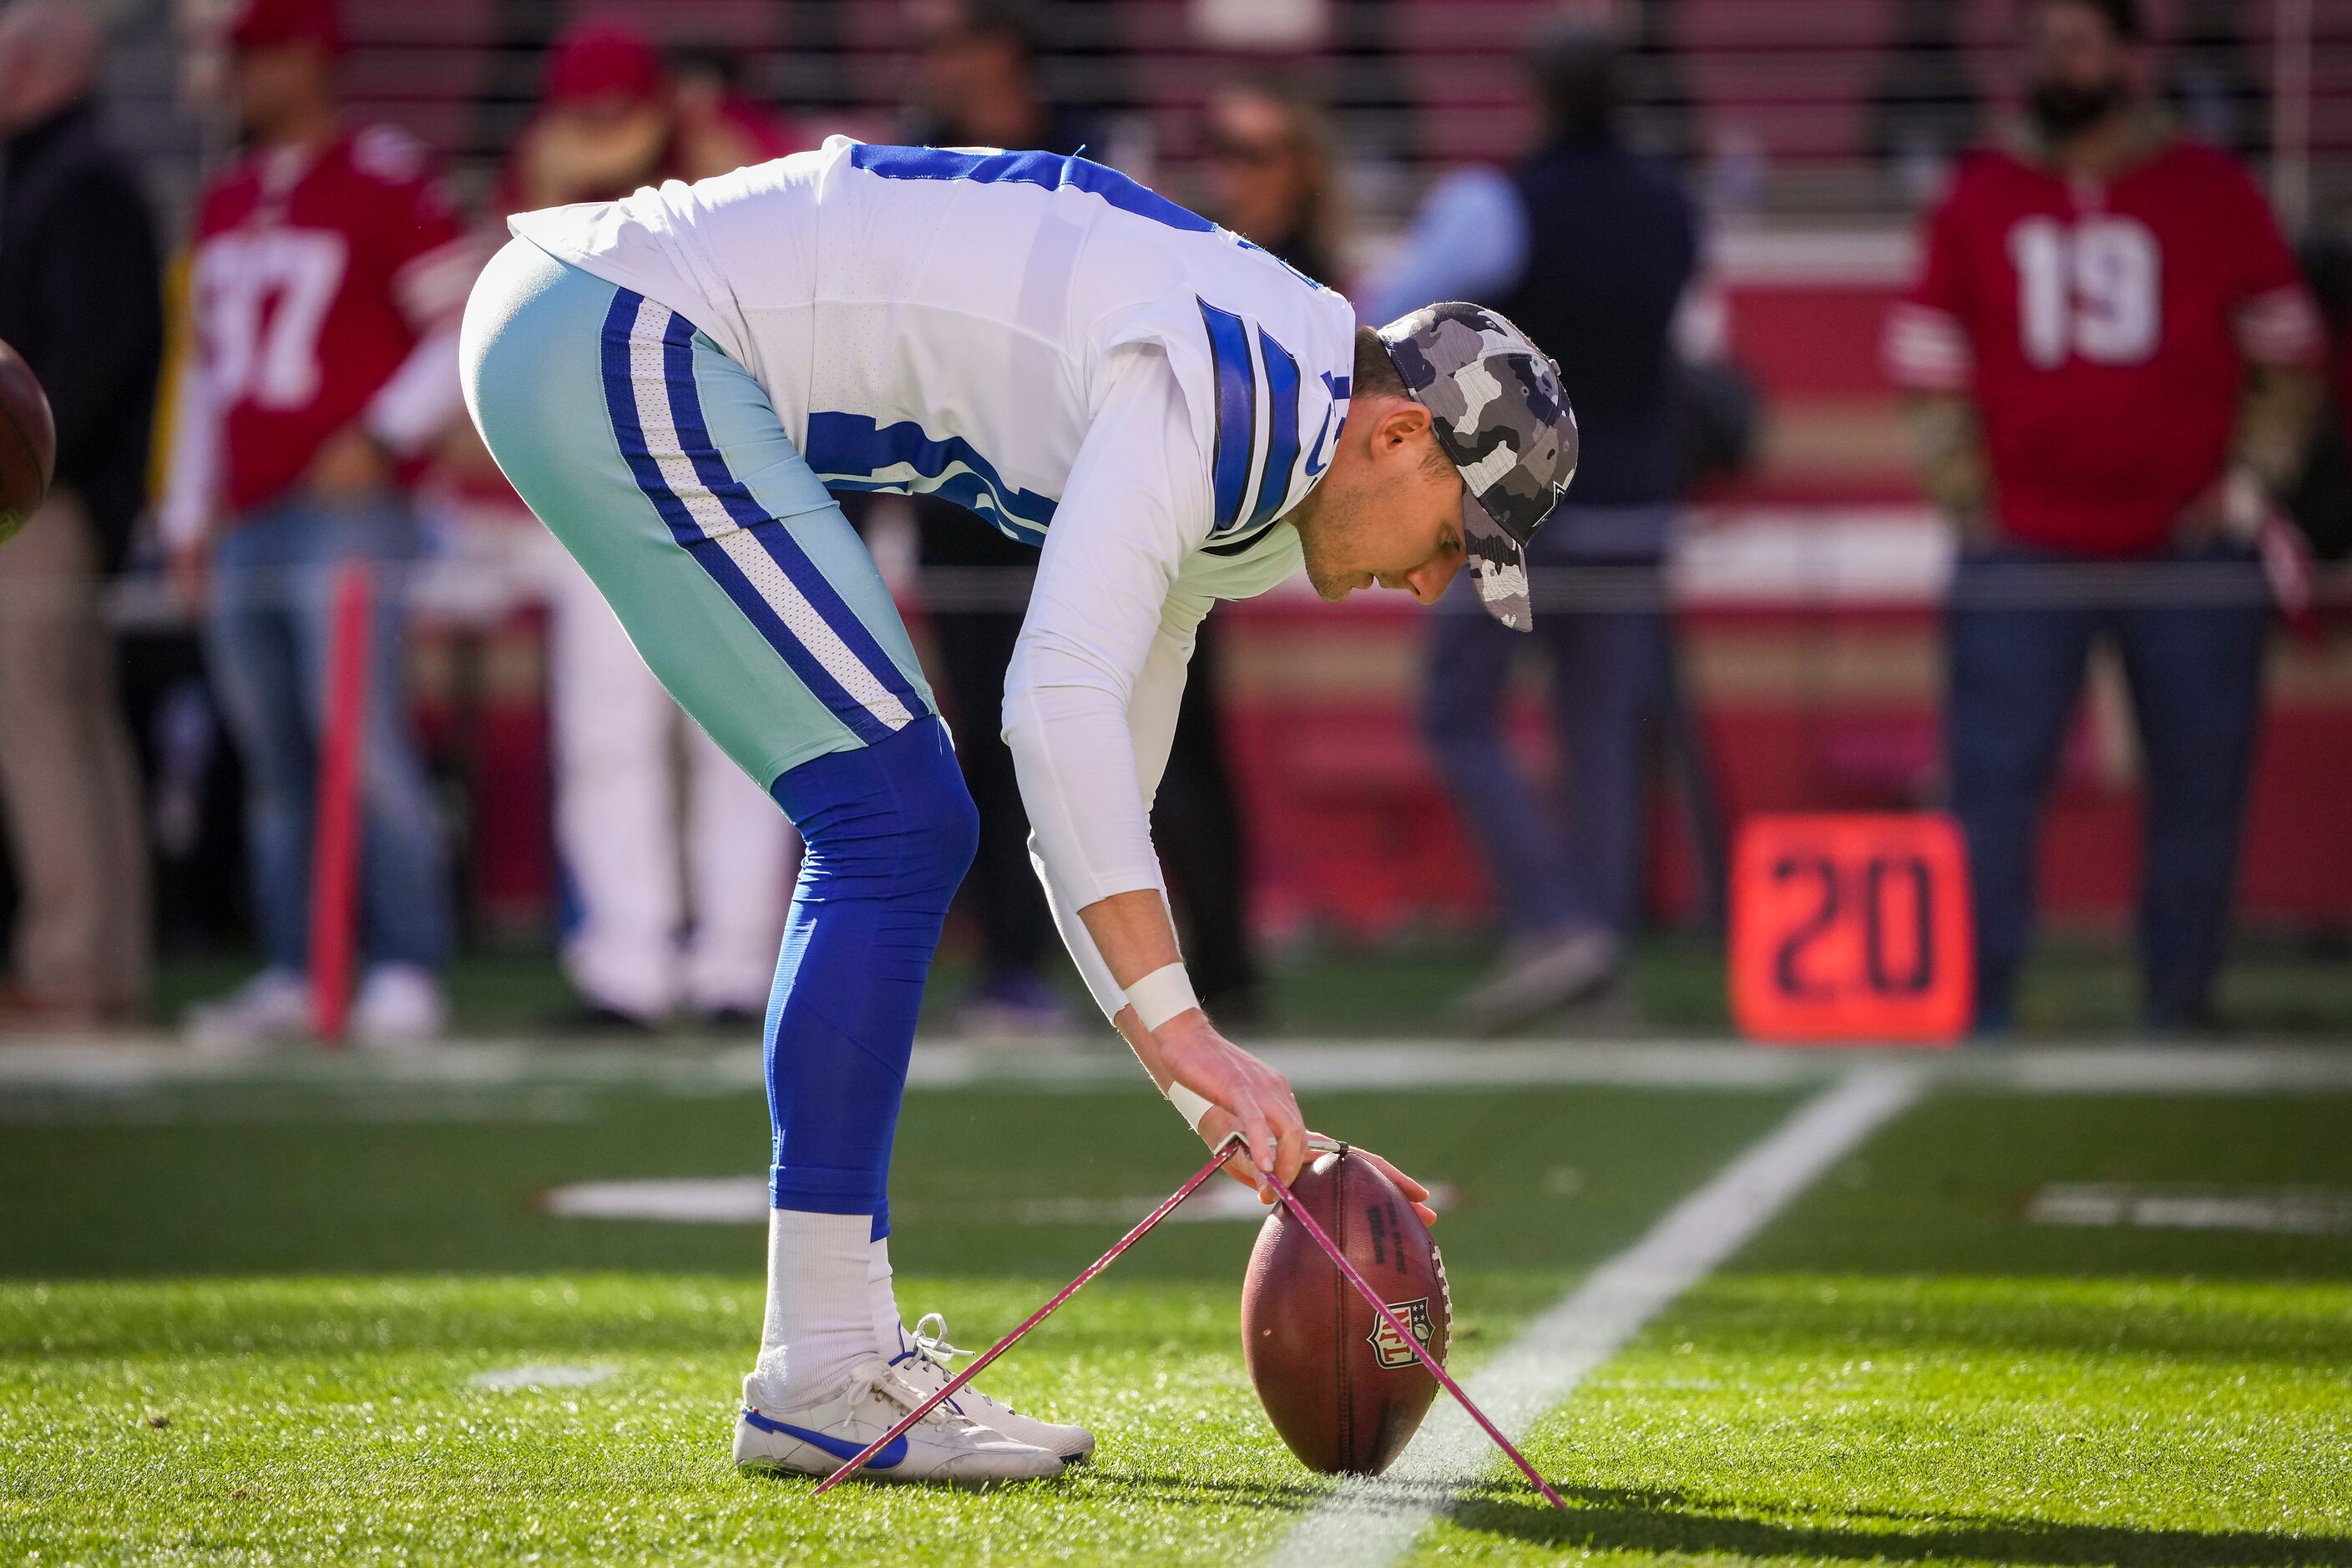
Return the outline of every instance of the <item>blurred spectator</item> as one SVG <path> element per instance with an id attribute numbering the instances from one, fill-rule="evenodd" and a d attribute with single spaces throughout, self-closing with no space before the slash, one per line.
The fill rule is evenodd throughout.
<path id="1" fill-rule="evenodd" d="M 676 130 L 673 161 L 676 176 L 690 182 L 789 154 L 814 145 L 795 124 L 749 99 L 738 82 L 739 58 L 718 48 L 677 51 L 670 67 L 671 95 Z"/>
<path id="2" fill-rule="evenodd" d="M 507 167 L 509 210 L 523 211 L 582 201 L 614 199 L 669 174 L 676 125 L 667 80 L 658 51 L 640 32 L 624 22 L 592 16 L 570 26 L 551 43 L 539 107 L 516 142 Z"/>
<path id="3" fill-rule="evenodd" d="M 199 1041 L 237 1045 L 302 1029 L 314 794 L 334 578 L 348 564 L 370 567 L 377 587 L 362 765 L 362 943 L 369 962 L 350 1022 L 362 1043 L 394 1044 L 437 1035 L 446 1016 L 439 974 L 450 953 L 452 916 L 442 830 L 408 726 L 403 675 L 404 571 L 419 549 L 406 489 L 426 451 L 458 409 L 456 326 L 478 259 L 416 143 L 394 128 L 344 126 L 334 78 L 341 35 L 330 0 L 245 0 L 229 22 L 229 96 L 246 145 L 204 192 L 194 229 L 191 291 L 195 344 L 173 379 L 172 457 L 159 521 L 182 590 L 206 605 L 209 664 L 248 773 L 249 847 L 267 966 L 248 985 L 190 1014 Z"/>
<path id="4" fill-rule="evenodd" d="M 1474 169 L 1448 177 L 1431 193 L 1393 266 L 1367 296 L 1372 320 L 1384 320 L 1443 299 L 1477 300 L 1505 312 L 1557 361 L 1582 436 L 1581 465 L 1560 509 L 1530 552 L 1537 573 L 1535 647 L 1548 661 L 1569 806 L 1562 835 L 1514 761 L 1502 724 L 1509 667 L 1525 643 L 1482 611 L 1466 579 L 1443 601 L 1429 647 L 1422 727 L 1492 874 L 1507 942 L 1500 963 L 1460 1004 L 1470 1026 L 1493 1031 L 1601 990 L 1617 975 L 1641 909 L 1648 765 L 1674 703 L 1673 651 L 1662 568 L 1674 523 L 1680 468 L 1675 384 L 1674 323 L 1696 265 L 1696 219 L 1670 169 L 1625 147 L 1618 134 L 1620 53 L 1608 34 L 1570 18 L 1548 26 L 1530 59 L 1544 126 L 1542 142 L 1509 173 Z M 1555 588 L 1572 571 L 1580 585 L 1573 599 Z"/>
<path id="5" fill-rule="evenodd" d="M 1975 910 L 1979 1028 L 2005 1029 L 2032 922 L 2034 831 L 2095 640 L 2115 637 L 2133 696 L 2147 792 L 2139 934 L 2147 1024 L 2161 1029 L 2206 1024 L 2223 946 L 2259 717 L 2267 611 L 2255 546 L 2305 451 L 2321 334 L 2313 307 L 2263 195 L 2231 156 L 2178 137 L 2149 98 L 2150 66 L 2134 0 L 2037 0 L 2024 12 L 2026 120 L 2011 145 L 1970 155 L 1927 226 L 1922 277 L 1887 321 L 1886 362 L 1905 389 L 1930 494 L 1956 521 L 1964 542 L 1949 602 L 1947 733 L 1953 806 L 1967 835 Z"/>
<path id="6" fill-rule="evenodd" d="M 1953 160 L 1975 140 L 1980 110 L 1979 96 L 1968 74 L 1962 53 L 1959 10 L 1947 0 L 1901 0 L 1895 22 L 1896 34 L 1869 107 L 1870 150 L 1913 202 L 1925 203 L 1941 191 Z"/>
<path id="7" fill-rule="evenodd" d="M 1310 277 L 1328 284 L 1338 278 L 1339 226 L 1336 158 L 1328 122 L 1311 104 L 1270 80 L 1244 80 L 1219 88 L 1208 100 L 1204 131 L 1206 204 L 1210 216 Z"/>
<path id="8" fill-rule="evenodd" d="M 2334 562 L 2352 555 L 2352 241 L 2343 234 L 2322 229 L 2305 236 L 2299 258 L 2324 323 L 2326 342 L 2322 406 L 2304 470 L 2288 499 L 2289 510 L 2318 558 Z"/>
<path id="9" fill-rule="evenodd" d="M 1000 724 L 1003 686 L 1037 562 L 1036 549 L 996 533 L 967 510 L 934 496 L 911 498 L 920 534 L 920 562 L 936 591 L 930 615 L 945 700 L 951 706 L 960 762 L 980 814 L 981 841 L 963 889 L 982 931 L 982 972 L 958 1019 L 963 1032 L 986 1037 L 1066 1034 L 1075 1020 L 1045 968 L 1049 947 L 1059 949 L 1028 850 L 1029 826 Z M 918 106 L 907 132 L 908 142 L 926 145 L 999 147 L 1076 154 L 1097 140 L 1092 119 L 1046 97 L 1036 70 L 1039 39 L 1025 7 L 980 0 L 917 6 L 920 41 Z"/>
<path id="10" fill-rule="evenodd" d="M 2185 0 L 2176 14 L 2165 72 L 2164 99 L 2180 116 L 2185 129 L 2199 139 L 2252 159 L 2267 152 L 2270 142 L 2270 107 L 2263 72 L 2256 65 L 2244 35 L 2241 0 Z"/>
<path id="11" fill-rule="evenodd" d="M 681 1005 L 716 1026 L 755 1026 L 763 1016 L 784 923 L 792 833 L 776 804 L 684 714 L 644 662 L 604 597 L 551 533 L 534 529 L 534 563 L 549 589 L 556 837 L 575 907 L 562 942 L 563 968 L 583 1001 L 569 1030 L 648 1031 Z M 508 179 L 517 210 L 617 197 L 669 175 L 687 176 L 667 75 L 651 42 L 622 24 L 591 18 L 561 35 L 550 54 L 543 102 L 518 144 Z M 741 163 L 733 151 L 752 149 L 748 113 L 725 152 L 703 151 L 725 170 Z"/>
<path id="12" fill-rule="evenodd" d="M 101 594 L 144 500 L 148 437 L 163 334 L 157 249 L 152 220 L 134 174 L 101 135 L 90 95 L 102 40 L 93 16 L 64 0 L 21 0 L 0 19 L 0 336 L 18 350 L 47 389 L 57 427 L 56 482 L 48 500 L 0 557 L 0 791 L 22 893 L 10 954 L 14 984 L 0 994 L 0 1026 L 84 1026 L 133 1022 L 145 994 L 149 951 L 148 881 L 131 749 L 121 721 L 112 640 L 103 621 Z"/>
<path id="13" fill-rule="evenodd" d="M 1090 147 L 1099 155 L 1102 128 L 1090 114 L 1050 98 L 1038 71 L 1042 39 L 1034 8 L 1019 0 L 916 0 L 910 11 L 919 37 L 915 108 L 908 139 L 914 144 L 980 146 L 1076 153 Z"/>

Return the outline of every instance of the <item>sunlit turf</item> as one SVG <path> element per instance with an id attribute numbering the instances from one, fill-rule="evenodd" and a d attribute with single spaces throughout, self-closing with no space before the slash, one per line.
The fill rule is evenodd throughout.
<path id="1" fill-rule="evenodd" d="M 1554 1517 L 1499 1481 L 1423 1539 L 1423 1561 L 1717 1559 L 1779 1562 L 2014 1562 L 2064 1564 L 2352 1564 L 2352 1236 L 2039 1226 L 2022 1217 L 2033 1189 L 2051 1181 L 2181 1182 L 2252 1192 L 2302 1184 L 2352 1191 L 2352 1102 L 2340 1096 L 2025 1098 L 1955 1093 L 1931 1099 L 1837 1167 L 1724 1273 L 1698 1286 L 1538 1429 L 1529 1453 L 1570 1488 L 1571 1514 Z"/>
<path id="2" fill-rule="evenodd" d="M 866 1487 L 815 1500 L 805 1483 L 738 1479 L 725 1463 L 731 1401 L 761 1302 L 757 1279 L 640 1277 L 450 1281 L 400 1279 L 16 1287 L 0 1294 L 0 1558 L 12 1562 L 974 1562 L 1018 1545 L 1021 1561 L 1202 1561 L 1249 1552 L 1317 1489 L 1258 1416 L 1237 1357 L 1232 1286 L 1108 1281 L 989 1381 L 1007 1398 L 1097 1423 L 1104 1443 L 1096 1464 L 1065 1482 L 985 1494 Z M 910 1281 L 913 1296 L 970 1323 L 1014 1321 L 1058 1280 Z M 533 1363 L 610 1371 L 591 1385 L 499 1393 L 473 1385 L 479 1374 Z"/>
<path id="3" fill-rule="evenodd" d="M 1801 1275 L 1730 1277 L 1705 1283 L 1540 1429 L 1529 1453 L 1549 1474 L 1570 1478 L 1571 1511 L 1559 1516 L 1498 1484 L 1423 1539 L 1419 1561 L 1555 1562 L 1567 1552 L 1629 1563 L 1701 1557 L 1795 1563 L 1883 1561 L 2184 1565 L 2352 1563 L 2352 1290 L 2343 1287 L 2106 1280 L 1847 1278 Z"/>
<path id="4" fill-rule="evenodd" d="M 1293 1462 L 1259 1414 L 1238 1355 L 1236 1306 L 1246 1223 L 1166 1226 L 991 1373 L 995 1393 L 1098 1428 L 1098 1461 L 1064 1481 L 986 1494 L 869 1488 L 816 1500 L 805 1483 L 740 1479 L 725 1463 L 730 1417 L 761 1312 L 758 1227 L 553 1220 L 531 1201 L 548 1184 L 596 1177 L 751 1174 L 765 1151 L 757 1099 L 547 1085 L 394 1090 L 373 1079 L 365 1092 L 231 1085 L 103 1101 L 24 1100 L 0 1114 L 0 1563 L 1254 1563 L 1278 1556 L 1286 1533 L 1329 1489 Z M 2352 1237 L 2052 1228 L 2024 1217 L 2031 1193 L 2053 1180 L 2352 1188 L 2352 1096 L 2026 1098 L 1951 1090 L 1932 1097 L 1842 1163 L 1738 1260 L 1675 1305 L 1537 1430 L 1529 1450 L 1574 1506 L 1554 1517 L 1496 1468 L 1415 1545 L 1416 1560 L 2250 1565 L 2352 1563 Z M 1465 1370 L 1790 1111 L 1798 1092 L 1549 1089 L 1318 1096 L 1317 1118 L 1456 1189 L 1444 1226 Z M 982 1344 L 1066 1281 L 1118 1227 L 1003 1219 L 991 1205 L 1078 1194 L 1149 1203 L 1198 1159 L 1163 1108 L 1139 1094 L 1005 1089 L 911 1095 L 894 1180 L 902 1305 L 945 1312 L 960 1343 Z M 596 1382 L 500 1392 L 474 1380 L 527 1366 L 577 1369 Z"/>

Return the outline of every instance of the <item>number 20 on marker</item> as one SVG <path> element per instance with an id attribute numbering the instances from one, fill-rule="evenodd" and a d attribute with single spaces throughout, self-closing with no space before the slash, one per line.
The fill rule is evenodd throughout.
<path id="1" fill-rule="evenodd" d="M 1961 836 L 1949 816 L 1921 813 L 1759 816 L 1743 824 L 1732 867 L 1731 1003 L 1737 1024 L 1750 1037 L 1784 1042 L 1949 1044 L 1966 1032 L 1973 992 L 1969 895 Z"/>

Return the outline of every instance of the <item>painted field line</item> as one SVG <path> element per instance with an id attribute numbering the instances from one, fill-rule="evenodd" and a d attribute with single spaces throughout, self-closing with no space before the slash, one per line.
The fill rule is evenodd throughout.
<path id="1" fill-rule="evenodd" d="M 1916 1100 L 1931 1078 L 1915 1066 L 1872 1066 L 1852 1069 L 1676 1205 L 1641 1240 L 1595 1270 L 1573 1292 L 1536 1319 L 1492 1361 L 1465 1381 L 1469 1394 L 1517 1443 L 1673 1300 L 1717 1268 L 1833 1164 Z M 1450 1502 L 1453 1490 L 1494 1472 L 1499 1458 L 1489 1439 L 1443 1395 L 1426 1425 L 1391 1470 L 1379 1479 L 1349 1481 L 1307 1515 L 1266 1560 L 1287 1568 L 1367 1568 L 1396 1559 Z"/>
<path id="2" fill-rule="evenodd" d="M 1867 1066 L 1916 1069 L 1955 1088 L 2018 1094 L 2352 1092 L 2352 1049 L 2341 1045 L 2252 1042 L 2223 1047 L 2056 1042 L 1993 1049 L 1937 1050 L 1776 1048 L 1721 1040 L 1528 1041 L 1492 1045 L 1447 1038 L 1360 1041 L 1266 1040 L 1253 1047 L 1302 1093 L 1340 1090 L 1483 1089 L 1546 1086 L 1718 1090 L 1801 1091 Z M 254 1087 L 372 1091 L 381 1087 L 486 1090 L 530 1086 L 623 1087 L 687 1094 L 760 1090 L 765 1079 L 756 1044 L 624 1046 L 581 1040 L 453 1040 L 390 1056 L 289 1047 L 236 1059 L 205 1056 L 151 1036 L 106 1042 L 20 1039 L 0 1044 L 0 1099 L 12 1091 L 106 1098 L 173 1088 Z M 926 1040 L 916 1046 L 907 1082 L 913 1089 L 1013 1088 L 1044 1092 L 1146 1088 L 1132 1057 L 1110 1041 L 1080 1048 L 1022 1049 Z"/>

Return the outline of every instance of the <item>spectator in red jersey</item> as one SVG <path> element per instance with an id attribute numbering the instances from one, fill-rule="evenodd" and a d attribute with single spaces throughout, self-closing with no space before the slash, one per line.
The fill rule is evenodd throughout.
<path id="1" fill-rule="evenodd" d="M 2206 1025 L 2224 942 L 2258 723 L 2268 606 L 2255 542 L 2278 518 L 2271 498 L 2294 479 L 2308 427 L 2320 330 L 2294 262 L 2259 190 L 2231 156 L 2176 136 L 2148 99 L 2149 63 L 2134 0 L 2035 0 L 2025 12 L 2027 122 L 2013 145 L 1970 154 L 1928 226 L 1921 278 L 1887 321 L 1886 361 L 1907 402 L 1931 496 L 1958 521 L 1964 541 L 1949 605 L 1947 732 L 1953 805 L 1967 835 L 1975 905 L 1979 1028 L 2004 1029 L 2032 924 L 2035 823 L 2095 638 L 2118 643 L 2137 712 L 2147 795 L 2139 932 L 2147 1022 L 2162 1030 Z"/>
<path id="2" fill-rule="evenodd" d="M 246 146 L 205 189 L 195 221 L 190 279 L 194 345 L 173 381 L 172 458 L 158 521 L 184 590 L 205 602 L 209 665 L 247 769 L 252 870 L 267 966 L 247 986 L 191 1014 L 192 1033 L 205 1042 L 247 1043 L 302 1028 L 314 778 L 322 716 L 331 580 L 346 562 L 374 566 L 377 590 L 362 765 L 362 913 L 367 967 L 350 1020 L 357 1039 L 389 1046 L 436 1035 L 445 1020 L 439 974 L 450 952 L 452 922 L 442 835 L 403 705 L 401 573 L 419 547 L 405 488 L 458 406 L 457 321 L 479 259 L 414 141 L 391 127 L 347 128 L 340 114 L 334 73 L 340 37 L 331 0 L 246 0 L 231 20 L 229 91 Z"/>

